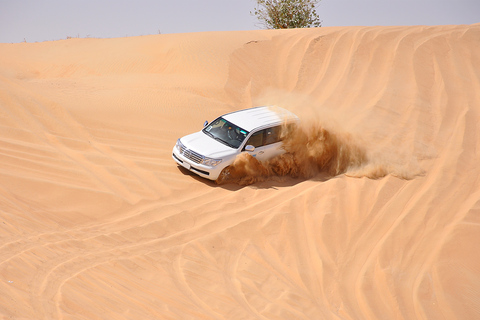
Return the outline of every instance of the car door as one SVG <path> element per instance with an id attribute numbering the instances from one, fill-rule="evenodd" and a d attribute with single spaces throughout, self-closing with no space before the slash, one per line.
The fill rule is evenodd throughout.
<path id="1" fill-rule="evenodd" d="M 282 148 L 281 133 L 281 126 L 273 126 L 275 127 L 268 128 L 264 130 L 264 142 L 262 147 L 264 152 L 263 157 L 266 160 L 270 159 L 283 153 L 284 153 L 284 149 Z"/>
<path id="2" fill-rule="evenodd" d="M 273 127 L 261 130 L 252 134 L 245 145 L 251 145 L 255 147 L 254 151 L 249 153 L 254 157 L 260 161 L 264 161 L 270 159 L 279 154 L 283 153 L 282 144 L 280 140 L 280 126 L 275 126 L 277 127 Z"/>

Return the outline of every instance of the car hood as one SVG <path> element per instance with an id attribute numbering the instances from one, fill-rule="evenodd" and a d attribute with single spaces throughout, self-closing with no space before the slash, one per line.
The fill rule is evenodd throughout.
<path id="1" fill-rule="evenodd" d="M 207 157 L 218 158 L 237 153 L 237 149 L 232 148 L 220 142 L 200 131 L 183 137 L 180 139 L 183 145 L 187 148 L 198 153 Z"/>

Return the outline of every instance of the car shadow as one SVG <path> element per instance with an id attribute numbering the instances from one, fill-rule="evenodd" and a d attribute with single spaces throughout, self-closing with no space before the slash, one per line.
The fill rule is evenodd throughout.
<path id="1" fill-rule="evenodd" d="M 236 184 L 219 184 L 214 181 L 204 178 L 201 177 L 183 167 L 179 165 L 177 167 L 182 174 L 190 177 L 198 182 L 202 183 L 210 187 L 215 188 L 220 188 L 218 187 L 232 191 L 237 191 L 245 187 L 247 187 Z"/>
<path id="2" fill-rule="evenodd" d="M 278 176 L 269 177 L 264 180 L 255 182 L 251 184 L 244 185 L 234 182 L 228 182 L 219 184 L 214 181 L 206 179 L 201 177 L 181 166 L 178 166 L 178 168 L 183 175 L 189 176 L 193 179 L 210 187 L 215 188 L 220 188 L 225 189 L 231 191 L 236 191 L 240 190 L 244 188 L 265 189 L 275 189 L 287 187 L 292 187 L 303 182 L 308 181 L 325 182 L 334 178 L 339 176 L 332 176 L 328 174 L 324 173 L 320 173 L 314 177 L 308 178 L 298 178 L 286 176 L 282 177 Z"/>

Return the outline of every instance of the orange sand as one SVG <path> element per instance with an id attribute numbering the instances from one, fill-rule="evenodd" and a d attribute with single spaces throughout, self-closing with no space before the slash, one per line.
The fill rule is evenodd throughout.
<path id="1" fill-rule="evenodd" d="M 445 319 L 480 319 L 480 24 L 467 26 L 345 27 L 294 30 L 197 33 L 110 39 L 75 39 L 38 43 L 0 44 L 0 319 Z M 336 172 L 316 172 L 308 177 L 269 177 L 247 186 L 232 183 L 217 185 L 176 167 L 170 153 L 177 138 L 200 129 L 204 121 L 230 111 L 266 104 L 276 104 L 297 113 L 305 129 L 321 127 L 363 152 L 366 160 Z"/>

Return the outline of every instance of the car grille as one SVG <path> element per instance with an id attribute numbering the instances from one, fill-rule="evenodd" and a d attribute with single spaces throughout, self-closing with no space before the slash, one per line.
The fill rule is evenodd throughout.
<path id="1" fill-rule="evenodd" d="M 201 155 L 193 151 L 188 149 L 181 145 L 180 152 L 185 158 L 189 159 L 194 162 L 198 164 L 201 163 L 204 157 Z"/>

